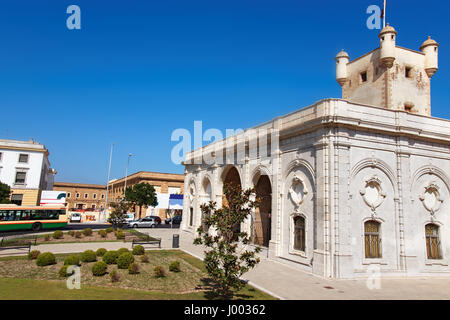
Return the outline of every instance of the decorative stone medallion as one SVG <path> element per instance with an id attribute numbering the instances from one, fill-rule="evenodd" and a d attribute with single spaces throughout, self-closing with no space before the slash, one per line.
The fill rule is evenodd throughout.
<path id="1" fill-rule="evenodd" d="M 432 182 L 427 185 L 424 189 L 425 189 L 423 193 L 419 197 L 419 198 L 427 211 L 432 215 L 439 210 L 443 201 L 440 197 L 439 188 L 436 184 Z"/>
<path id="2" fill-rule="evenodd" d="M 289 189 L 289 193 L 291 200 L 293 203 L 295 207 L 295 211 L 297 212 L 301 204 L 303 203 L 305 195 L 309 192 L 302 178 L 295 174 L 292 180 L 292 183 Z"/>
<path id="3" fill-rule="evenodd" d="M 373 212 L 375 212 L 376 208 L 380 206 L 385 199 L 386 195 L 382 188 L 382 184 L 378 177 L 376 175 L 366 180 L 365 187 L 359 191 L 363 198 L 365 203 L 370 207 Z"/>

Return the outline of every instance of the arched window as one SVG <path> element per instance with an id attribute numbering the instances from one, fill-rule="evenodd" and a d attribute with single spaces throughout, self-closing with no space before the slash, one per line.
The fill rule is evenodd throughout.
<path id="1" fill-rule="evenodd" d="M 193 215 L 194 211 L 193 213 L 193 209 L 194 208 L 190 207 L 190 213 L 189 222 L 189 226 L 193 226 Z"/>
<path id="2" fill-rule="evenodd" d="M 438 225 L 433 224 L 429 224 L 425 226 L 426 243 L 427 251 L 427 255 L 428 259 L 441 259 L 440 250 L 439 229 Z"/>
<path id="3" fill-rule="evenodd" d="M 380 223 L 376 221 L 368 221 L 364 223 L 365 234 L 365 258 L 381 258 L 381 246 L 380 227 Z"/>
<path id="4" fill-rule="evenodd" d="M 305 251 L 305 219 L 302 217 L 298 216 L 294 218 L 294 249 L 297 250 L 301 251 Z"/>

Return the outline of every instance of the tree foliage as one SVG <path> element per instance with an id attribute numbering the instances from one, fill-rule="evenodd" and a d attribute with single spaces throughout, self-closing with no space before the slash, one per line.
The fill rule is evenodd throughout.
<path id="1" fill-rule="evenodd" d="M 9 186 L 10 185 L 0 182 L 0 203 L 6 204 L 4 203 L 10 203 L 10 198 L 11 190 Z"/>
<path id="2" fill-rule="evenodd" d="M 141 217 L 142 206 L 152 206 L 154 207 L 158 205 L 157 196 L 155 190 L 153 186 L 147 183 L 140 183 L 128 188 L 127 186 L 125 200 L 135 205 L 139 206 L 139 217 Z"/>
<path id="3" fill-rule="evenodd" d="M 216 209 L 216 202 L 210 202 L 201 206 L 203 224 L 197 229 L 198 237 L 194 240 L 194 244 L 199 245 L 203 245 L 208 248 L 205 252 L 204 263 L 208 273 L 215 284 L 214 292 L 227 300 L 233 298 L 233 290 L 237 291 L 242 288 L 244 284 L 240 277 L 258 264 L 260 259 L 255 256 L 260 252 L 262 248 L 257 247 L 250 249 L 245 246 L 250 243 L 249 235 L 245 232 L 237 231 L 236 226 L 244 222 L 251 214 L 254 209 L 259 206 L 259 200 L 255 198 L 255 189 L 242 190 L 240 186 L 228 184 L 224 188 L 224 193 L 227 199 L 226 204 L 220 209 Z"/>
<path id="4" fill-rule="evenodd" d="M 111 214 L 110 215 L 107 222 L 111 223 L 114 228 L 119 228 L 123 226 L 125 224 L 128 210 L 130 208 L 130 204 L 127 202 L 123 200 L 122 200 L 118 202 L 113 202 L 110 204 L 112 208 Z"/>

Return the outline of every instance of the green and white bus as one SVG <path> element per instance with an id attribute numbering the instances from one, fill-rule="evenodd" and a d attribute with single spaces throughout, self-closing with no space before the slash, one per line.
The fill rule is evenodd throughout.
<path id="1" fill-rule="evenodd" d="M 66 226 L 68 222 L 66 208 L 62 206 L 21 206 L 0 204 L 0 231 L 19 230 L 29 230 L 38 231 L 42 229 L 49 229 L 62 228 Z"/>

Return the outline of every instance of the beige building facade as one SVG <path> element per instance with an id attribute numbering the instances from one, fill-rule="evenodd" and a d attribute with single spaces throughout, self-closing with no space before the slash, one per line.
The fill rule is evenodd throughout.
<path id="1" fill-rule="evenodd" d="M 125 177 L 120 179 L 110 181 L 108 189 L 108 202 L 116 202 L 124 197 L 125 180 L 126 180 L 126 187 L 132 187 L 137 184 L 142 183 L 148 183 L 154 187 L 157 195 L 183 194 L 184 190 L 184 175 L 182 174 L 165 173 L 155 172 L 140 171 L 130 175 L 125 179 Z M 142 208 L 142 216 L 152 214 L 160 216 L 163 219 L 167 218 L 167 210 L 164 208 L 159 208 L 148 210 L 146 210 L 151 208 Z M 137 208 L 134 208 L 135 212 L 139 212 Z"/>
<path id="2" fill-rule="evenodd" d="M 342 87 L 343 99 L 325 99 L 305 108 L 280 117 L 187 154 L 185 162 L 185 197 L 181 230 L 181 241 L 191 243 L 202 220 L 200 205 L 211 200 L 223 205 L 223 185 L 231 181 L 245 189 L 254 187 L 263 204 L 239 228 L 251 235 L 253 245 L 263 246 L 270 258 L 324 277 L 348 279 L 371 276 L 375 273 L 385 276 L 450 276 L 450 121 L 431 117 L 430 90 L 431 78 L 437 70 L 437 42 L 427 39 L 417 51 L 396 46 L 397 34 L 394 28 L 388 26 L 379 34 L 380 48 L 351 62 L 347 53 L 341 51 L 336 58 L 336 79 Z M 257 138 L 249 132 L 269 132 L 263 145 L 267 145 L 268 152 L 251 152 Z M 243 149 L 229 158 L 226 151 Z M 207 154 L 209 162 L 204 161 Z"/>
<path id="3" fill-rule="evenodd" d="M 105 206 L 106 196 L 106 185 L 86 184 L 77 183 L 61 182 L 55 182 L 53 186 L 53 190 L 58 191 L 66 191 L 66 207 L 70 210 L 78 209 L 81 210 L 103 210 Z"/>

